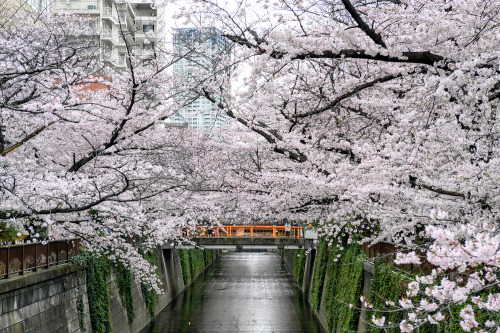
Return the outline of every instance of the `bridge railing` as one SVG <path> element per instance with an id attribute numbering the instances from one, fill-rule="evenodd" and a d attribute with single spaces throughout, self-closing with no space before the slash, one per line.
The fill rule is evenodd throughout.
<path id="1" fill-rule="evenodd" d="M 52 266 L 67 263 L 71 257 L 77 254 L 80 244 L 80 239 L 74 238 L 75 239 L 54 240 L 43 242 L 24 243 L 18 244 L 0 246 L 0 279 L 16 275 L 22 275 L 26 273 L 48 268 Z"/>
<path id="2" fill-rule="evenodd" d="M 185 237 L 199 237 L 203 238 L 208 237 L 239 237 L 262 238 L 304 238 L 304 227 L 294 226 L 279 226 L 235 225 L 226 225 L 224 226 L 198 226 L 195 230 L 188 228 L 184 228 L 180 230 L 182 235 Z"/>

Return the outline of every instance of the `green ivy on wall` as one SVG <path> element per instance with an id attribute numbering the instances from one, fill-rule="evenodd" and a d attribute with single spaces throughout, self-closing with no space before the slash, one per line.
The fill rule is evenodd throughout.
<path id="1" fill-rule="evenodd" d="M 336 305 L 335 295 L 337 288 L 336 284 L 339 279 L 340 272 L 341 268 L 337 255 L 342 254 L 338 247 L 335 244 L 330 250 L 328 258 L 326 273 L 326 277 L 325 286 L 327 294 L 325 296 L 325 308 L 327 309 L 326 318 L 326 326 L 328 332 L 333 332 L 333 330 L 336 326 L 338 313 L 332 308 Z"/>
<path id="2" fill-rule="evenodd" d="M 315 310 L 318 311 L 320 306 L 322 295 L 323 286 L 325 277 L 328 255 L 328 244 L 326 240 L 322 239 L 319 244 L 315 261 L 312 285 L 312 305 Z"/>
<path id="3" fill-rule="evenodd" d="M 155 319 L 155 314 L 156 306 L 158 299 L 158 294 L 149 286 L 141 282 L 141 290 L 144 297 L 146 306 L 149 311 L 152 318 Z M 159 275 L 158 268 L 159 267 L 158 262 L 158 249 L 156 249 L 151 251 L 142 253 L 143 257 L 152 265 L 156 267 L 155 274 Z"/>
<path id="4" fill-rule="evenodd" d="M 215 250 L 189 249 L 191 250 L 183 249 L 178 249 L 181 263 L 181 269 L 185 286 L 190 285 L 209 265 L 215 261 L 217 254 Z"/>
<path id="5" fill-rule="evenodd" d="M 303 248 L 294 252 L 294 274 L 297 284 L 301 287 L 303 283 L 304 274 L 305 270 L 306 258 L 306 252 Z"/>
<path id="6" fill-rule="evenodd" d="M 89 309 L 92 327 L 94 332 L 99 333 L 106 333 L 111 332 L 110 309 L 110 301 L 109 297 L 108 286 L 110 275 L 110 261 L 104 256 L 96 254 L 91 254 L 87 256 L 87 290 Z"/>
<path id="7" fill-rule="evenodd" d="M 135 313 L 133 305 L 132 292 L 131 286 L 132 282 L 132 276 L 129 268 L 121 263 L 119 261 L 116 265 L 116 275 L 119 292 L 121 298 L 122 304 L 125 308 L 127 312 L 128 320 L 129 324 L 132 324 L 135 318 Z"/>
<path id="8" fill-rule="evenodd" d="M 404 315 L 403 311 L 383 312 L 386 311 L 396 310 L 396 307 L 391 307 L 386 304 L 386 301 L 391 301 L 398 305 L 399 299 L 405 295 L 405 291 L 409 281 L 409 276 L 403 273 L 397 271 L 391 266 L 380 261 L 375 262 L 374 273 L 370 287 L 370 292 L 368 300 L 373 305 L 373 309 L 377 309 L 381 311 L 372 311 L 367 318 L 373 315 L 377 317 L 386 317 L 386 324 L 390 325 L 398 323 L 402 320 Z M 385 330 L 374 328 L 372 332 L 399 332 L 399 328 L 385 329 Z"/>
<path id="9" fill-rule="evenodd" d="M 216 257 L 216 251 L 214 250 L 207 250 L 203 251 L 203 252 L 205 264 L 205 267 L 207 267 L 212 263 L 215 261 Z"/>
<path id="10" fill-rule="evenodd" d="M 344 332 L 357 330 L 360 312 L 360 300 L 363 290 L 363 265 L 366 258 L 360 247 L 356 245 L 351 246 L 345 250 L 341 251 L 335 244 L 330 251 L 327 270 L 327 280 L 325 300 L 327 305 L 327 324 L 329 332 Z M 341 256 L 337 257 L 339 253 Z"/>
<path id="11" fill-rule="evenodd" d="M 189 250 L 185 249 L 179 249 L 178 252 L 180 257 L 181 265 L 181 269 L 185 286 L 188 286 L 191 282 L 191 268 L 190 261 Z"/>
<path id="12" fill-rule="evenodd" d="M 193 249 L 189 251 L 190 267 L 190 271 L 192 280 L 195 280 L 198 275 L 205 270 L 205 262 L 203 252 L 205 252 L 201 249 Z"/>
<path id="13" fill-rule="evenodd" d="M 84 290 L 83 285 L 84 279 L 86 275 L 86 258 L 85 254 L 80 252 L 78 255 L 71 257 L 70 261 L 77 269 L 77 295 L 76 306 L 79 324 L 80 332 L 86 332 L 85 321 L 85 310 L 83 298 L 84 296 Z"/>
<path id="14" fill-rule="evenodd" d="M 71 262 L 76 266 L 80 273 L 86 271 L 87 279 L 87 292 L 90 318 L 93 332 L 100 333 L 106 333 L 111 332 L 110 309 L 110 304 L 108 286 L 110 275 L 110 263 L 108 259 L 100 254 L 96 253 L 89 253 L 83 252 L 71 258 Z M 79 285 L 77 300 L 77 310 L 79 318 L 80 329 L 85 332 L 84 321 L 83 291 Z"/>

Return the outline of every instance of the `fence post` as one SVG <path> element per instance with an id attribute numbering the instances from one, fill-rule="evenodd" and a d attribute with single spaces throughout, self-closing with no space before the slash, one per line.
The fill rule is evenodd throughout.
<path id="1" fill-rule="evenodd" d="M 7 247 L 7 254 L 6 271 L 6 278 L 9 278 L 10 268 L 10 247 Z"/>
<path id="2" fill-rule="evenodd" d="M 34 259 L 35 263 L 35 272 L 39 271 L 38 270 L 38 253 L 37 249 L 38 247 L 36 243 L 35 246 L 35 261 Z"/>
<path id="3" fill-rule="evenodd" d="M 22 249 L 21 264 L 21 275 L 24 275 L 24 270 L 25 254 L 25 247 L 26 246 L 22 245 Z"/>

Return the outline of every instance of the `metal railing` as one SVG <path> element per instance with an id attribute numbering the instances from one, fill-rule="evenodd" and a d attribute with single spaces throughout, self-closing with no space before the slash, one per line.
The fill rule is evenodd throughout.
<path id="1" fill-rule="evenodd" d="M 183 237 L 239 237 L 262 238 L 284 238 L 288 237 L 293 238 L 304 238 L 304 227 L 294 226 L 267 226 L 245 225 L 226 225 L 222 226 L 198 226 L 195 230 L 188 228 L 179 229 Z"/>
<path id="2" fill-rule="evenodd" d="M 73 239 L 55 240 L 43 242 L 26 243 L 0 246 L 0 279 L 16 275 L 22 275 L 26 273 L 48 268 L 59 264 L 68 263 L 70 258 L 77 254 L 80 244 L 80 239 L 75 238 Z"/>

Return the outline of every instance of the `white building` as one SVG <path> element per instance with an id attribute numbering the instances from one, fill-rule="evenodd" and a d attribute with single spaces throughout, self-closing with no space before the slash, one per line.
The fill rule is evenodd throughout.
<path id="1" fill-rule="evenodd" d="M 54 0 L 52 8 L 53 11 L 60 11 L 90 16 L 96 32 L 95 38 L 100 42 L 103 60 L 108 61 L 118 68 L 125 68 L 129 62 L 126 45 L 130 46 L 136 56 L 143 54 L 151 54 L 157 41 L 155 36 L 159 29 L 158 22 L 158 10 L 151 8 L 151 2 L 144 2 L 141 0 Z"/>
<path id="2" fill-rule="evenodd" d="M 51 0 L 25 0 L 25 2 L 32 7 L 34 11 L 39 13 L 44 12 L 48 12 L 50 9 L 50 4 Z"/>
<path id="3" fill-rule="evenodd" d="M 182 80 L 182 78 L 191 76 L 194 71 L 198 69 L 203 68 L 206 73 L 209 73 L 211 68 L 215 68 L 216 64 L 224 56 L 230 56 L 231 43 L 226 39 L 218 29 L 211 27 L 209 28 L 186 28 L 174 29 L 173 44 L 175 54 L 180 58 L 174 65 L 173 69 L 175 77 Z M 228 124 L 226 115 L 222 114 L 217 106 L 204 97 L 192 98 L 196 98 L 186 106 L 179 110 L 171 121 L 175 123 L 186 123 L 189 128 L 203 129 L 225 128 Z M 230 78 L 229 70 L 225 70 L 222 75 L 226 75 L 228 83 Z M 229 92 L 230 88 L 229 83 L 226 88 Z"/>

